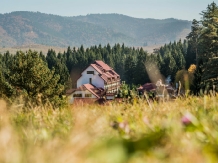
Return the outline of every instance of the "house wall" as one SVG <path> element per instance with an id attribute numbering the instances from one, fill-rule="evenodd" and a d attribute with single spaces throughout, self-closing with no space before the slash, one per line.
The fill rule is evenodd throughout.
<path id="1" fill-rule="evenodd" d="M 92 81 L 93 79 L 92 84 L 95 85 L 97 87 L 105 88 L 104 87 L 105 83 L 104 85 L 104 80 L 97 74 L 95 75 L 93 75 L 93 77 Z"/>
<path id="2" fill-rule="evenodd" d="M 112 96 L 106 96 L 106 99 L 108 100 L 112 100 L 116 97 Z"/>
<path id="3" fill-rule="evenodd" d="M 74 98 L 97 98 L 97 97 L 87 90 L 83 90 L 85 91 L 76 91 L 70 95 L 70 99 L 72 100 Z M 74 97 L 73 98 L 74 94 L 82 94 L 82 97 Z M 91 94 L 91 97 L 85 97 L 85 94 Z"/>
<path id="4" fill-rule="evenodd" d="M 91 104 L 95 103 L 99 100 L 98 99 L 92 98 L 78 98 L 74 99 L 73 105 L 76 106 L 80 106 L 86 104 L 90 105 Z"/>
<path id="5" fill-rule="evenodd" d="M 81 75 L 82 75 L 77 81 L 77 88 L 84 84 L 85 84 L 89 83 L 89 79 L 92 78 L 92 84 L 96 86 L 96 87 L 100 87 L 104 88 L 104 80 L 100 77 L 98 72 L 91 66 L 88 67 L 88 68 L 83 71 Z M 87 74 L 87 71 L 94 71 L 94 75 L 92 74 Z"/>

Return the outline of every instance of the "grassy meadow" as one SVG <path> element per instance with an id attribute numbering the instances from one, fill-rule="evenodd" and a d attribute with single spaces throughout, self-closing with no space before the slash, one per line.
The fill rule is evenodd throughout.
<path id="1" fill-rule="evenodd" d="M 25 45 L 21 46 L 7 47 L 0 47 L 0 53 L 3 54 L 7 52 L 8 51 L 12 54 L 16 54 L 17 51 L 21 51 L 25 52 L 30 50 L 31 49 L 33 51 L 42 52 L 43 54 L 47 54 L 48 50 L 51 49 L 55 50 L 58 55 L 59 51 L 61 53 L 65 53 L 63 52 L 67 50 L 67 47 L 63 47 L 51 46 L 36 44 L 32 44 L 34 45 Z"/>
<path id="2" fill-rule="evenodd" d="M 32 51 L 36 51 L 44 53 L 42 54 L 47 54 L 48 50 L 51 49 L 55 50 L 58 55 L 59 51 L 60 53 L 64 53 L 65 50 L 65 52 L 67 51 L 67 47 L 50 46 L 37 44 L 33 44 L 34 45 L 13 46 L 15 47 L 0 47 L 0 53 L 3 54 L 7 52 L 8 51 L 12 54 L 16 54 L 17 51 L 21 51 L 25 52 L 29 50 L 30 48 Z M 164 45 L 159 44 L 161 45 L 159 45 L 143 46 L 142 48 L 149 53 L 152 53 L 153 51 L 153 49 L 159 48 Z M 139 49 L 142 47 L 137 47 L 137 46 L 134 48 L 139 48 Z"/>
<path id="3" fill-rule="evenodd" d="M 95 104 L 91 105 L 73 105 L 60 109 L 53 110 L 49 105 L 35 107 L 31 107 L 23 109 L 22 103 L 15 101 L 13 105 L 8 107 L 6 103 L 1 99 L 0 104 L 0 162 L 5 163 L 46 163 L 50 162 L 55 163 L 70 163 L 74 162 L 79 163 L 133 163 L 156 162 L 178 163 L 189 162 L 218 162 L 218 156 L 218 96 L 206 96 L 202 97 L 188 97 L 169 102 L 151 103 L 151 105 L 147 105 L 146 101 L 134 101 L 131 103 L 113 102 L 102 105 Z"/>

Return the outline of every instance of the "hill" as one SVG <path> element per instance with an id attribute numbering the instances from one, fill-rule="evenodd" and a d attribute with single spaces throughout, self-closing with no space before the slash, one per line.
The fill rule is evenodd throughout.
<path id="1" fill-rule="evenodd" d="M 5 14 L 0 14 L 0 47 L 7 47 L 37 44 L 52 46 L 79 46 L 82 44 L 86 46 L 102 44 L 104 45 L 108 43 L 112 44 L 119 43 L 124 43 L 130 46 L 140 46 L 162 44 L 182 38 L 183 39 L 190 31 L 191 22 L 189 21 L 173 19 L 173 18 L 161 20 L 151 19 L 140 19 L 118 14 L 93 14 L 84 16 L 66 17 L 36 12 L 19 11 Z"/>

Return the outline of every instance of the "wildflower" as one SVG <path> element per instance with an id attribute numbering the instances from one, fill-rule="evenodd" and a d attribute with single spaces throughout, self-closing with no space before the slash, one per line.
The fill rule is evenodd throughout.
<path id="1" fill-rule="evenodd" d="M 192 124 L 197 125 L 198 123 L 198 121 L 195 116 L 194 117 L 191 113 L 187 112 L 188 113 L 185 113 L 181 120 L 183 125 L 188 126 L 186 125 Z"/>
<path id="2" fill-rule="evenodd" d="M 191 119 L 189 115 L 184 115 L 182 118 L 182 124 L 187 125 L 191 124 Z"/>
<path id="3" fill-rule="evenodd" d="M 123 130 L 125 133 L 129 133 L 130 131 L 130 130 L 129 126 L 127 122 L 123 122 L 119 123 L 119 128 Z"/>

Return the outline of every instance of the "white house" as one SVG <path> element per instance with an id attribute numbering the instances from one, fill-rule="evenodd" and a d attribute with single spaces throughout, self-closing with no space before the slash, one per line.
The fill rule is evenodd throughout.
<path id="1" fill-rule="evenodd" d="M 104 96 L 108 99 L 113 99 L 115 94 L 117 93 L 120 86 L 120 76 L 110 67 L 102 61 L 98 60 L 97 60 L 92 64 L 91 64 L 82 72 L 80 77 L 77 81 L 77 87 L 78 88 L 73 91 L 72 96 L 74 98 L 100 98 Z"/>

